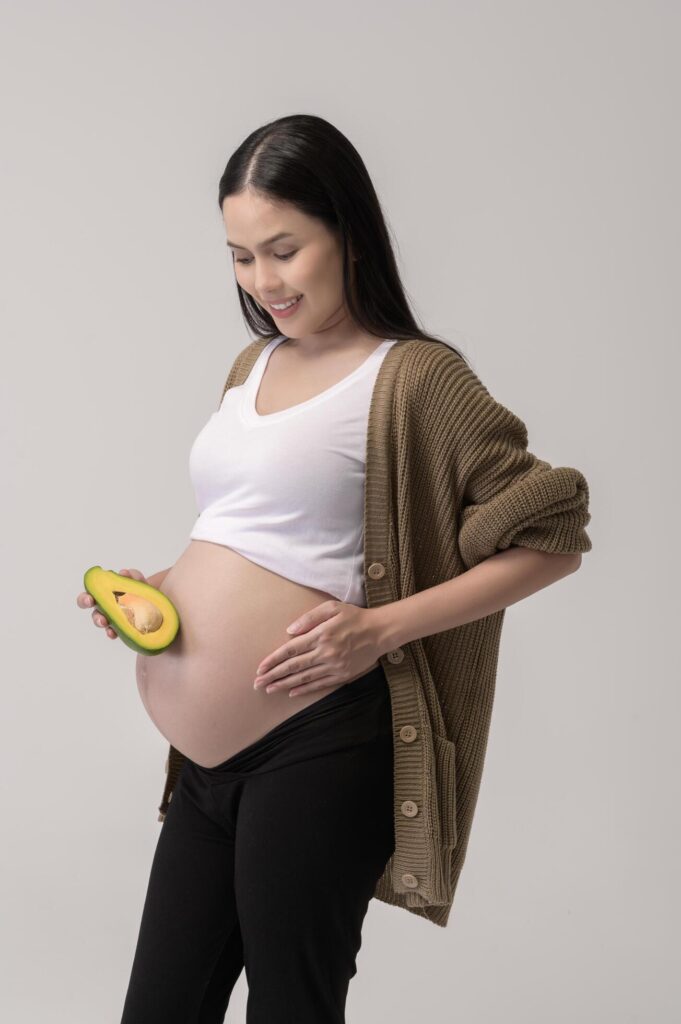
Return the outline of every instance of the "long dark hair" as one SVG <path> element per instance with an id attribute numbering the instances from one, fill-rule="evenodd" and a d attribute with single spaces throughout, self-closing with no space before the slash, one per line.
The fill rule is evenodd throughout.
<path id="1" fill-rule="evenodd" d="M 231 156 L 219 182 L 218 204 L 221 212 L 225 198 L 251 188 L 273 201 L 289 203 L 308 216 L 321 220 L 343 240 L 343 283 L 345 300 L 353 320 L 368 333 L 377 337 L 404 340 L 415 339 L 443 342 L 456 351 L 467 362 L 466 358 L 449 340 L 425 333 L 417 323 L 406 298 L 379 199 L 360 155 L 347 138 L 329 122 L 319 116 L 299 114 L 282 117 L 263 125 L 248 136 Z M 257 337 L 271 339 L 279 334 L 274 318 L 236 283 L 244 319 Z M 351 263 L 351 251 L 358 259 Z"/>

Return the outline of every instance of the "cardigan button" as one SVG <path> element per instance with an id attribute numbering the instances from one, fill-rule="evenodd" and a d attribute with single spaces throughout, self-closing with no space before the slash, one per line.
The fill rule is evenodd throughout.
<path id="1" fill-rule="evenodd" d="M 418 880 L 413 874 L 409 873 L 404 873 L 401 877 L 403 884 L 409 888 L 416 888 L 418 885 Z"/>
<path id="2" fill-rule="evenodd" d="M 371 564 L 368 568 L 367 572 L 369 577 L 373 579 L 379 579 L 384 576 L 386 571 L 384 565 L 378 562 L 376 562 Z"/>
<path id="3" fill-rule="evenodd" d="M 390 662 L 394 664 L 398 664 L 402 662 L 405 656 L 403 650 L 399 647 L 394 650 L 387 652 L 386 656 Z"/>
<path id="4" fill-rule="evenodd" d="M 410 800 L 405 800 L 401 805 L 401 809 L 403 814 L 407 817 L 413 817 L 417 815 L 418 811 L 418 806 L 414 801 Z"/>
<path id="5" fill-rule="evenodd" d="M 410 743 L 414 741 L 416 737 L 417 731 L 415 727 L 411 725 L 404 725 L 400 730 L 399 735 L 401 739 L 405 742 Z"/>

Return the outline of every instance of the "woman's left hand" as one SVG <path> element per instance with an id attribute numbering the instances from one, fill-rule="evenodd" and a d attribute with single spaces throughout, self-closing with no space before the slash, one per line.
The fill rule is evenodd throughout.
<path id="1" fill-rule="evenodd" d="M 352 681 L 364 675 L 385 652 L 381 649 L 378 613 L 380 609 L 368 609 L 336 600 L 328 600 L 299 616 L 286 630 L 296 636 L 262 660 L 258 667 L 254 688 L 266 687 L 267 693 L 289 688 L 289 696 L 323 689 Z"/>

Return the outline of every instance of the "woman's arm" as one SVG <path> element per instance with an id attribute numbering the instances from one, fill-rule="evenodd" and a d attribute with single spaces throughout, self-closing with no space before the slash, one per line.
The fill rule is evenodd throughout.
<path id="1" fill-rule="evenodd" d="M 377 625 L 381 651 L 385 653 L 412 641 L 471 622 L 514 604 L 575 571 L 581 565 L 581 553 L 567 554 L 550 554 L 517 546 L 500 552 L 454 578 L 400 600 L 373 608 L 371 612 Z"/>

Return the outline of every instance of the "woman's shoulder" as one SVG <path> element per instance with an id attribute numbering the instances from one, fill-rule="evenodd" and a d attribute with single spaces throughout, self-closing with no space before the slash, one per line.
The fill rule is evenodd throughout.
<path id="1" fill-rule="evenodd" d="M 229 370 L 222 394 L 229 388 L 238 384 L 247 377 L 250 370 L 261 352 L 277 335 L 271 335 L 266 337 L 261 337 L 251 341 L 237 353 Z"/>
<path id="2" fill-rule="evenodd" d="M 267 336 L 259 337 L 251 341 L 243 348 L 238 352 L 233 365 L 242 365 L 250 360 L 254 360 L 265 347 L 267 345 L 276 338 L 281 336 L 277 334 L 273 334 Z"/>
<path id="3" fill-rule="evenodd" d="M 446 342 L 415 339 L 405 346 L 404 356 L 398 368 L 398 387 L 397 402 L 407 404 L 411 421 L 424 429 L 423 424 L 445 424 L 453 429 L 458 437 L 463 439 L 488 429 L 492 430 L 501 428 L 524 444 L 527 440 L 527 429 L 523 420 L 507 406 L 486 385 L 464 356 Z"/>
<path id="4" fill-rule="evenodd" d="M 427 395 L 431 400 L 437 396 L 452 398 L 463 387 L 481 383 L 464 356 L 443 339 L 430 340 L 415 337 L 404 344 L 398 372 L 398 376 L 409 395 L 421 400 Z"/>

